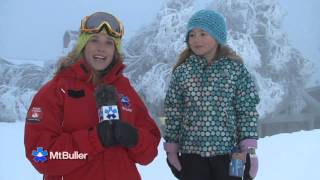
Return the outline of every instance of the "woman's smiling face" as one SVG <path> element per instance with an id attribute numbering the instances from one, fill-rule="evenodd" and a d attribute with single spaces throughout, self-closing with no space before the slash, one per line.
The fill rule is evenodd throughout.
<path id="1" fill-rule="evenodd" d="M 94 34 L 88 41 L 85 47 L 84 52 L 84 56 L 86 61 L 90 66 L 93 70 L 100 71 L 106 69 L 111 63 L 113 59 L 115 50 L 115 43 L 111 36 L 110 37 L 107 33 L 101 32 L 100 33 Z"/>

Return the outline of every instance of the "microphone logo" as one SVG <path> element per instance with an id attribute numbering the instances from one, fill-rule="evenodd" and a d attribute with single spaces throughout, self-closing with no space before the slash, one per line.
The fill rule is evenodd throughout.
<path id="1" fill-rule="evenodd" d="M 113 105 L 109 106 L 102 106 L 99 110 L 99 116 L 100 122 L 107 120 L 109 121 L 114 120 L 119 120 L 119 114 L 118 107 L 116 105 Z"/>

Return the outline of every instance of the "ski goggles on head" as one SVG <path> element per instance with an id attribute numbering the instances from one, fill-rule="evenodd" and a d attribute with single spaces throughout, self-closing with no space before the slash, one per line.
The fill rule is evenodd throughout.
<path id="1" fill-rule="evenodd" d="M 107 30 L 108 34 L 112 36 L 112 37 L 119 38 L 121 39 L 124 33 L 124 29 L 122 23 L 114 16 L 108 13 L 102 12 L 97 12 L 89 16 L 84 17 L 81 23 L 80 31 L 82 32 L 91 33 L 97 33 L 101 31 L 104 27 Z"/>

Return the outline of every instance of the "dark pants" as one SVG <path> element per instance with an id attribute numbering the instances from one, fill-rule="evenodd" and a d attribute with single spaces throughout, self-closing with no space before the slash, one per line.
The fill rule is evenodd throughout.
<path id="1" fill-rule="evenodd" d="M 198 155 L 192 154 L 182 154 L 180 158 L 182 166 L 182 169 L 181 176 L 180 180 L 242 180 L 242 178 L 229 176 L 229 170 L 230 156 L 228 155 L 220 155 L 208 158 L 202 157 Z M 251 180 L 251 178 L 249 178 L 248 173 L 250 165 L 249 160 L 247 160 L 245 173 L 243 180 Z"/>

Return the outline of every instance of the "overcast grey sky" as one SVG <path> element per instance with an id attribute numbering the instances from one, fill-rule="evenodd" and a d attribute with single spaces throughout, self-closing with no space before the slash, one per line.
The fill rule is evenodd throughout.
<path id="1" fill-rule="evenodd" d="M 313 61 L 317 61 L 318 65 L 320 60 L 320 19 L 319 21 L 320 13 L 320 0 L 307 0 L 303 1 L 299 0 L 278 0 L 284 9 L 288 13 L 284 20 L 283 29 L 288 33 L 290 42 L 298 49 L 302 52 L 305 57 Z"/>
<path id="2" fill-rule="evenodd" d="M 96 11 L 104 11 L 109 12 L 117 16 L 125 24 L 125 34 L 124 38 L 128 38 L 141 26 L 150 22 L 155 17 L 156 13 L 161 7 L 161 1 L 139 0 L 132 1 L 116 0 L 79 0 L 75 1 L 63 0 L 45 1 L 47 0 L 30 0 L 26 1 L 16 0 L 0 0 L 3 1 L 0 7 L 0 57 L 19 58 L 24 58 L 47 59 L 54 58 L 61 54 L 62 46 L 62 38 L 66 30 L 79 30 L 80 22 L 83 17 Z"/>
<path id="3" fill-rule="evenodd" d="M 8 58 L 42 60 L 55 59 L 61 54 L 62 48 L 62 37 L 66 30 L 78 30 L 81 18 L 96 11 L 105 11 L 110 12 L 117 16 L 125 24 L 125 39 L 130 38 L 140 27 L 149 23 L 155 18 L 156 14 L 161 7 L 163 0 L 137 0 L 133 1 L 117 0 L 76 0 L 78 1 L 62 0 L 49 1 L 41 0 L 30 0 L 26 1 L 16 0 L 1 0 L 0 13 L 0 57 Z M 320 10 L 320 0 L 308 0 L 304 1 L 296 0 L 279 0 L 283 7 L 288 13 L 284 23 L 284 30 L 288 32 L 290 40 L 296 47 L 304 52 L 307 58 L 315 57 L 319 57 L 320 53 L 320 21 L 316 18 L 320 17 L 319 8 Z M 198 9 L 204 7 L 209 2 L 213 0 L 196 0 L 196 7 Z"/>

